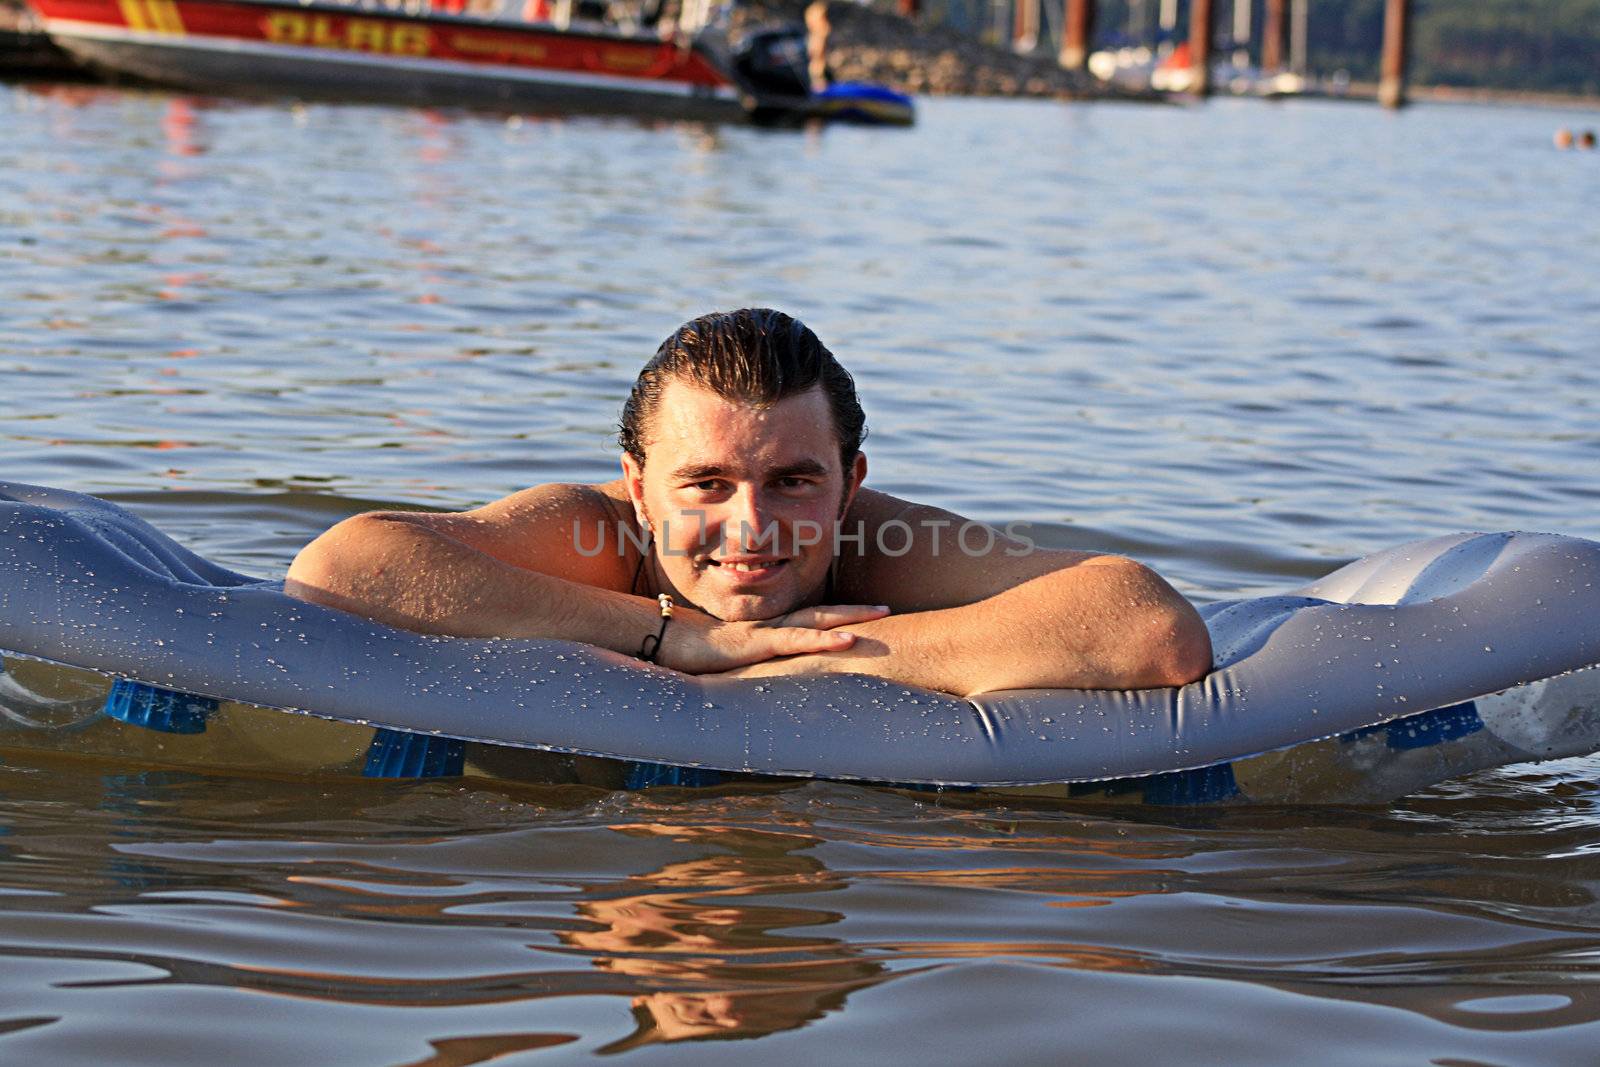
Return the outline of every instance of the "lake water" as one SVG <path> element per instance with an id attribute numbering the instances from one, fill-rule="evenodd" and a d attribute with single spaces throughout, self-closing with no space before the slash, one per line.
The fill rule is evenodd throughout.
<path id="1" fill-rule="evenodd" d="M 470 505 L 538 481 L 610 478 L 614 413 L 638 365 L 679 321 L 713 308 L 769 303 L 808 320 L 856 374 L 869 412 L 871 484 L 994 522 L 1027 521 L 1043 543 L 1117 550 L 1153 564 L 1198 601 L 1282 590 L 1376 548 L 1457 529 L 1538 529 L 1600 538 L 1599 154 L 1553 151 L 1550 132 L 1600 116 L 1508 108 L 1220 102 L 1196 108 L 925 100 L 916 129 L 785 133 L 594 120 L 558 122 L 383 108 L 245 104 L 106 90 L 0 85 L 0 472 L 121 501 L 195 548 L 246 572 L 279 574 L 299 545 L 346 513 L 387 504 Z M 1600 758 L 1501 770 L 1441 786 L 1388 808 L 1203 810 L 1007 805 L 820 783 L 706 793 L 227 777 L 9 756 L 0 765 L 0 1060 L 21 1064 L 529 1064 L 621 1055 L 627 1062 L 1146 1063 L 1163 1056 L 1224 1063 L 1592 1064 L 1600 1033 Z"/>

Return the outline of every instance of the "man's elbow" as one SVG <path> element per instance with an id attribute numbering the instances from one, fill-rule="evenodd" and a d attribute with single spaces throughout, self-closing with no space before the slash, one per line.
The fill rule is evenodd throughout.
<path id="1" fill-rule="evenodd" d="M 1131 688 L 1175 687 L 1185 685 L 1205 676 L 1212 668 L 1213 652 L 1208 631 L 1203 621 L 1192 605 L 1154 572 L 1138 564 L 1131 564 L 1144 584 L 1148 583 L 1151 600 L 1141 627 L 1144 640 L 1132 642 Z"/>
<path id="2" fill-rule="evenodd" d="M 349 610 L 352 597 L 353 569 L 364 545 L 372 536 L 367 530 L 373 523 L 383 521 L 375 514 L 362 514 L 342 521 L 308 544 L 295 556 L 285 577 L 284 589 L 287 594 L 306 601 Z"/>
<path id="3" fill-rule="evenodd" d="M 292 562 L 284 580 L 284 592 L 292 597 L 314 603 L 328 604 L 333 599 L 331 587 L 335 580 L 336 574 L 330 554 L 323 548 L 314 542 L 302 549 Z"/>
<path id="4" fill-rule="evenodd" d="M 1177 687 L 1199 680 L 1212 670 L 1213 652 L 1208 632 L 1203 622 L 1191 606 L 1186 602 L 1163 609 L 1153 627 L 1152 639 L 1147 646 L 1141 687 Z"/>
<path id="5" fill-rule="evenodd" d="M 1213 654 L 1208 632 L 1198 617 L 1194 616 L 1192 620 L 1176 621 L 1169 629 L 1169 636 L 1159 643 L 1151 664 L 1153 687 L 1178 687 L 1200 679 L 1212 670 Z"/>

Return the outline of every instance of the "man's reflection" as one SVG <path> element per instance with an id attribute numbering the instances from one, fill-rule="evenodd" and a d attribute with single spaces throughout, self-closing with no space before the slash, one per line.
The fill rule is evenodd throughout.
<path id="1" fill-rule="evenodd" d="M 837 911 L 741 901 L 736 898 L 807 894 L 842 889 L 846 884 L 808 852 L 819 840 L 810 836 L 746 829 L 635 824 L 612 828 L 636 838 L 668 837 L 685 844 L 705 846 L 712 854 L 666 865 L 616 886 L 617 894 L 585 901 L 577 910 L 593 927 L 561 935 L 564 945 L 593 955 L 596 967 L 629 980 L 636 1031 L 599 1051 L 620 1052 L 654 1043 L 700 1038 L 754 1037 L 799 1027 L 841 1006 L 850 992 L 888 977 L 885 968 L 836 938 L 806 938 L 775 934 L 773 930 L 833 924 L 843 917 Z"/>

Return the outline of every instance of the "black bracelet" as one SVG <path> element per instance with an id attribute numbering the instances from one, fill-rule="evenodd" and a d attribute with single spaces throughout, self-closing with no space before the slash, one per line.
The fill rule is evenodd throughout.
<path id="1" fill-rule="evenodd" d="M 660 608 L 661 622 L 658 633 L 647 635 L 642 642 L 638 657 L 645 662 L 654 663 L 660 650 L 661 644 L 672 616 L 674 607 L 671 595 L 663 593 L 657 597 Z"/>

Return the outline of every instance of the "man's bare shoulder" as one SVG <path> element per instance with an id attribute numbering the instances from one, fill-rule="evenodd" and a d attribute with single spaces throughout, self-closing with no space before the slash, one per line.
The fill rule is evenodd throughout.
<path id="1" fill-rule="evenodd" d="M 628 567 L 626 539 L 619 534 L 631 517 L 621 480 L 604 484 L 552 483 L 530 487 L 471 510 L 414 518 L 507 564 L 603 588 L 623 589 L 627 584 Z"/>
<path id="2" fill-rule="evenodd" d="M 1049 572 L 1102 558 L 1098 554 L 1041 548 L 1025 537 L 998 530 L 942 508 L 862 488 L 844 519 L 841 539 L 838 597 L 842 602 L 884 603 L 898 612 L 933 610 L 976 602 Z"/>
<path id="3" fill-rule="evenodd" d="M 596 521 L 615 518 L 617 505 L 626 503 L 625 490 L 620 479 L 612 482 L 596 484 L 566 483 L 547 483 L 526 488 L 476 508 L 455 514 L 460 518 L 484 523 L 516 525 L 531 523 L 547 525 L 556 520 Z"/>
<path id="4" fill-rule="evenodd" d="M 863 487 L 858 492 L 846 516 L 846 523 L 862 522 L 869 533 L 890 523 L 914 525 L 930 524 L 935 528 L 946 522 L 957 525 L 971 521 L 958 514 L 937 506 L 904 499 L 884 492 Z"/>

